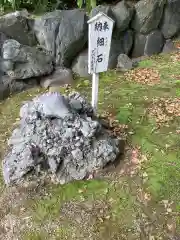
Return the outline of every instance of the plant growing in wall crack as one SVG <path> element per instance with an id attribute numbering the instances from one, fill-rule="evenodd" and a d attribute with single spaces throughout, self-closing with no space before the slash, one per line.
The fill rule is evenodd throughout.
<path id="1" fill-rule="evenodd" d="M 92 8 L 96 7 L 96 0 L 77 0 L 78 7 L 81 8 L 84 6 L 86 6 L 86 8 L 88 11 L 89 12 L 90 12 Z"/>

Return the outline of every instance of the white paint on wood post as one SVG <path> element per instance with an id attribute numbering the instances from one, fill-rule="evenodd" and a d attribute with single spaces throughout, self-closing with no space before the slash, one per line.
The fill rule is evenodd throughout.
<path id="1" fill-rule="evenodd" d="M 98 89 L 99 77 L 99 73 L 107 71 L 108 67 L 109 57 L 111 42 L 112 33 L 114 22 L 114 21 L 105 14 L 103 13 L 98 13 L 97 15 L 88 21 L 89 27 L 89 37 L 88 41 L 89 45 L 88 52 L 88 72 L 93 75 L 92 78 L 92 106 L 95 112 L 97 110 L 98 98 Z"/>
<path id="2" fill-rule="evenodd" d="M 97 111 L 98 99 L 98 92 L 99 78 L 99 74 L 97 73 L 93 73 L 92 78 L 92 106 L 94 110 L 95 113 Z"/>

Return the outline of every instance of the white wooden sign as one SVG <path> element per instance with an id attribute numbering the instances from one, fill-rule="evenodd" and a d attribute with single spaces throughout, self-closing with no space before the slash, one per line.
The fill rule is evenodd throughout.
<path id="1" fill-rule="evenodd" d="M 111 45 L 112 30 L 113 30 L 114 21 L 105 14 L 100 12 L 94 17 L 88 21 L 89 27 L 89 38 L 88 59 L 88 72 L 93 75 L 92 84 L 92 105 L 95 111 L 97 110 L 98 97 L 98 93 L 99 75 L 98 73 L 107 71 L 108 67 L 110 49 Z"/>

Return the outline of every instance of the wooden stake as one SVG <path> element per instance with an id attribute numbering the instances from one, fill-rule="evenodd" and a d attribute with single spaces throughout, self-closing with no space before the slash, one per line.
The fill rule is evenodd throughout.
<path id="1" fill-rule="evenodd" d="M 95 114 L 97 112 L 98 104 L 98 96 L 99 80 L 99 74 L 97 73 L 93 73 L 92 76 L 92 106 L 94 110 Z"/>

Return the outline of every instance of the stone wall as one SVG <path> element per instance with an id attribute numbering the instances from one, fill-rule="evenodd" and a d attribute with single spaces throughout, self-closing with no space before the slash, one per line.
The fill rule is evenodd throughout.
<path id="1" fill-rule="evenodd" d="M 1 76 L 0 83 L 0 100 L 6 97 L 11 93 L 20 91 L 38 84 L 44 87 L 55 86 L 72 82 L 72 71 L 83 77 L 88 76 L 87 70 L 88 46 L 88 29 L 87 20 L 89 18 L 84 10 L 75 9 L 73 10 L 58 10 L 44 14 L 44 15 L 35 19 L 30 16 L 27 11 L 16 12 L 2 16 L 0 19 L 0 46 L 1 50 L 0 67 L 0 72 Z M 135 4 L 129 3 L 122 1 L 112 6 L 99 6 L 92 10 L 90 17 L 94 16 L 100 11 L 105 13 L 115 20 L 115 26 L 113 32 L 109 63 L 109 69 L 117 68 L 118 55 L 125 54 L 132 58 L 137 58 L 141 56 L 148 56 L 166 51 L 171 44 L 171 40 L 180 33 L 180 0 L 142 0 Z"/>
<path id="2" fill-rule="evenodd" d="M 99 6 L 92 10 L 91 15 L 92 16 L 96 15 L 100 10 L 105 13 L 115 21 L 115 27 L 113 33 L 112 40 L 109 63 L 109 68 L 116 68 L 117 64 L 118 56 L 121 54 L 125 54 L 132 58 L 137 58 L 143 56 L 150 56 L 154 54 L 158 54 L 167 50 L 170 46 L 173 50 L 172 46 L 171 39 L 177 36 L 180 32 L 180 1 L 176 0 L 142 0 L 135 4 L 129 3 L 122 1 L 111 7 L 109 6 Z M 83 50 L 77 57 L 74 61 L 72 68 L 76 73 L 84 77 L 88 76 L 87 69 L 87 50 Z"/>

